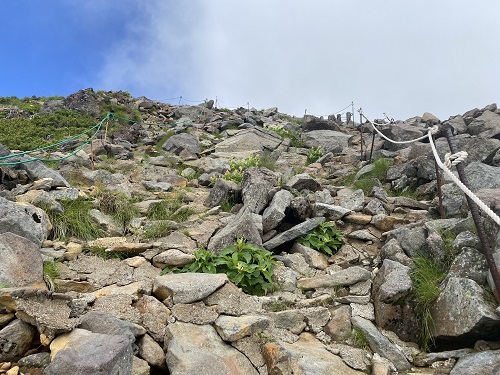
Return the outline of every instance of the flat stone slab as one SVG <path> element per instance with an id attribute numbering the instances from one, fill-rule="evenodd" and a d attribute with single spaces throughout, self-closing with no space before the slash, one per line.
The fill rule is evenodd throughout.
<path id="1" fill-rule="evenodd" d="M 320 223 L 325 221 L 325 217 L 318 217 L 303 222 L 280 234 L 268 241 L 263 244 L 263 247 L 267 249 L 267 250 L 271 250 L 287 242 L 289 242 L 308 233 L 318 227 Z"/>
<path id="2" fill-rule="evenodd" d="M 223 274 L 188 273 L 180 274 L 169 274 L 157 277 L 153 284 L 153 294 L 161 300 L 172 297 L 174 303 L 191 303 L 199 301 L 207 297 L 225 284 L 228 280 L 227 275 Z"/>
<path id="3" fill-rule="evenodd" d="M 312 289 L 330 287 L 341 285 L 346 285 L 346 286 L 355 284 L 359 282 L 365 281 L 371 278 L 371 272 L 359 266 L 354 266 L 347 269 L 336 272 L 330 275 L 325 275 L 308 278 L 303 278 L 298 280 L 297 287 L 302 288 L 307 290 Z"/>

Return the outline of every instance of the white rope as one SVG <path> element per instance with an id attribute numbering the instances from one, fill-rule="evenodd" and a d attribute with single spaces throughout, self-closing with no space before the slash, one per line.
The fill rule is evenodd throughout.
<path id="1" fill-rule="evenodd" d="M 418 138 L 406 141 L 396 141 L 389 138 L 382 133 L 377 129 L 376 124 L 377 126 L 386 125 L 384 124 L 377 124 L 368 119 L 364 114 L 361 108 L 358 111 L 360 114 L 362 116 L 371 124 L 376 132 L 383 138 L 392 143 L 397 144 L 407 144 L 419 141 L 424 139 L 427 138 L 427 135 L 423 135 L 423 136 Z M 437 132 L 438 128 L 436 125 L 429 129 L 434 133 Z"/>
<path id="2" fill-rule="evenodd" d="M 432 137 L 432 132 L 430 129 L 427 135 L 431 146 L 434 157 L 438 165 L 444 172 L 464 193 L 471 198 L 478 207 L 483 211 L 493 220 L 500 226 L 500 217 L 497 215 L 483 202 L 469 189 L 453 174 L 447 166 L 442 163 L 440 158 L 435 147 Z M 455 164 L 455 165 L 462 161 L 461 160 Z"/>
<path id="3" fill-rule="evenodd" d="M 450 167 L 455 166 L 463 161 L 468 157 L 468 153 L 465 151 L 460 151 L 454 154 L 448 153 L 445 154 L 445 161 L 444 163 L 447 168 L 452 168 Z"/>

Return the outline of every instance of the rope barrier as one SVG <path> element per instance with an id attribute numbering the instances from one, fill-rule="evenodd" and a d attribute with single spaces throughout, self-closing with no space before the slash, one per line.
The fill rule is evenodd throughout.
<path id="1" fill-rule="evenodd" d="M 432 134 L 430 130 L 427 135 L 429 140 L 434 157 L 438 165 L 451 180 L 482 210 L 493 220 L 494 220 L 496 224 L 500 226 L 500 217 L 497 215 L 469 189 L 461 182 L 459 178 L 455 176 L 447 166 L 443 164 L 438 154 L 432 138 Z M 462 161 L 462 159 L 455 164 L 452 163 L 454 166 Z M 454 160 L 457 160 L 461 157 L 458 157 Z M 458 153 L 463 153 L 462 151 Z"/>
<path id="2" fill-rule="evenodd" d="M 4 160 L 8 159 L 17 158 L 37 152 L 46 150 L 63 144 L 80 137 L 85 134 L 95 129 L 95 130 L 91 137 L 87 140 L 79 147 L 67 155 L 57 158 L 47 158 L 33 157 L 29 159 L 19 160 L 14 161 L 10 162 L 0 162 L 0 166 L 7 166 L 18 165 L 36 161 L 49 162 L 55 162 L 63 160 L 68 158 L 74 155 L 80 151 L 96 137 L 101 128 L 104 121 L 111 117 L 109 112 L 100 122 L 90 129 L 75 136 L 46 146 L 37 148 L 29 151 L 20 152 L 7 155 L 0 157 L 0 160 Z"/>
<path id="3" fill-rule="evenodd" d="M 377 126 L 387 125 L 385 124 L 378 124 L 373 122 L 366 117 L 363 112 L 361 108 L 358 111 L 362 117 L 364 117 L 373 127 L 376 132 L 383 138 L 392 143 L 397 144 L 407 144 L 416 142 L 424 139 L 428 137 L 427 134 L 412 140 L 404 141 L 397 141 L 393 140 L 386 136 L 380 131 L 377 128 Z M 438 126 L 434 126 L 428 129 L 432 130 L 432 134 L 435 134 L 438 130 Z"/>

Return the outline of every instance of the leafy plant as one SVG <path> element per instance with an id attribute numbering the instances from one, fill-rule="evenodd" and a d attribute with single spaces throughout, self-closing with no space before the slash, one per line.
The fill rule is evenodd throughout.
<path id="1" fill-rule="evenodd" d="M 386 177 L 387 171 L 389 168 L 393 163 L 392 161 L 386 158 L 379 158 L 374 161 L 374 167 L 370 174 L 372 178 L 373 177 L 379 179 L 380 181 L 384 181 Z"/>
<path id="2" fill-rule="evenodd" d="M 245 169 L 249 167 L 257 167 L 261 165 L 261 159 L 256 155 L 251 155 L 245 159 L 241 160 L 231 159 L 229 160 L 230 168 L 223 176 L 223 179 L 232 181 L 238 184 L 241 183 Z"/>
<path id="3" fill-rule="evenodd" d="M 443 280 L 445 273 L 441 269 L 438 262 L 431 258 L 421 256 L 413 258 L 414 267 L 410 273 L 410 277 L 412 281 L 413 285 L 412 291 L 416 301 L 417 307 L 415 310 L 420 320 L 421 325 L 420 342 L 424 350 L 429 350 L 429 344 L 433 341 L 431 333 L 431 328 L 433 323 L 430 308 L 432 304 L 438 297 L 440 293 L 439 283 Z"/>
<path id="4" fill-rule="evenodd" d="M 309 149 L 309 152 L 307 158 L 307 164 L 311 164 L 317 161 L 317 160 L 323 156 L 323 152 L 320 145 L 316 148 L 313 147 Z"/>
<path id="5" fill-rule="evenodd" d="M 244 239 L 238 239 L 235 244 L 225 248 L 217 255 L 203 248 L 198 250 L 194 254 L 196 258 L 194 262 L 181 268 L 165 268 L 161 273 L 174 272 L 193 272 L 216 273 L 225 273 L 232 282 L 241 288 L 244 292 L 258 295 L 265 294 L 273 285 L 272 277 L 274 272 L 273 268 L 275 263 L 272 253 L 255 245 L 250 243 L 246 243 Z"/>
<path id="6" fill-rule="evenodd" d="M 293 147 L 298 147 L 296 148 L 304 147 L 304 142 L 300 137 L 301 132 L 297 131 L 287 130 L 280 127 L 276 125 L 267 125 L 266 128 L 271 130 L 273 131 L 283 138 L 287 138 L 290 139 L 290 145 Z M 300 121 L 301 125 L 302 121 Z"/>
<path id="7" fill-rule="evenodd" d="M 103 234 L 102 229 L 91 218 L 88 211 L 93 208 L 93 203 L 90 201 L 83 198 L 79 198 L 72 201 L 63 201 L 61 202 L 64 208 L 64 212 L 52 211 L 46 211 L 49 217 L 53 226 L 53 239 L 66 239 L 72 236 L 86 240 L 97 238 Z"/>
<path id="8" fill-rule="evenodd" d="M 2 282 L 1 284 L 0 282 L 0 289 L 5 288 L 11 287 L 15 285 L 7 283 Z"/>
<path id="9" fill-rule="evenodd" d="M 299 238 L 298 242 L 303 245 L 324 253 L 331 256 L 339 250 L 343 242 L 343 236 L 340 230 L 336 229 L 334 222 L 324 222 L 319 224 L 319 225 L 315 230 L 308 234 Z"/>

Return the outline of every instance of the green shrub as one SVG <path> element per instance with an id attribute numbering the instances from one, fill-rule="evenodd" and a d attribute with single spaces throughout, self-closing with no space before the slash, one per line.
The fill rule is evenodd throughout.
<path id="1" fill-rule="evenodd" d="M 93 204 L 91 201 L 81 198 L 79 198 L 73 201 L 63 201 L 64 212 L 63 213 L 55 211 L 46 211 L 49 217 L 53 226 L 53 239 L 66 239 L 72 236 L 81 239 L 87 240 L 94 239 L 101 236 L 103 233 L 102 229 L 93 221 L 89 215 L 89 210 L 93 208 Z"/>
<path id="2" fill-rule="evenodd" d="M 334 222 L 324 222 L 319 224 L 319 225 L 315 230 L 308 234 L 299 238 L 298 242 L 303 245 L 324 253 L 331 256 L 339 250 L 343 242 L 343 236 L 340 230 L 336 229 Z"/>
<path id="3" fill-rule="evenodd" d="M 37 115 L 30 119 L 22 118 L 4 119 L 0 119 L 0 132 L 2 135 L 2 144 L 11 149 L 26 151 L 50 145 L 75 136 L 91 128 L 96 125 L 96 121 L 91 116 L 82 114 L 76 111 L 68 110 L 59 110 L 52 114 Z M 53 149 L 50 151 L 56 151 L 59 149 Z"/>
<path id="4" fill-rule="evenodd" d="M 386 176 L 388 168 L 394 164 L 391 160 L 384 158 L 379 158 L 374 161 L 374 167 L 370 174 L 370 177 L 373 177 L 378 179 L 381 181 L 385 181 Z"/>
<path id="5" fill-rule="evenodd" d="M 421 326 L 420 339 L 420 343 L 424 350 L 428 350 L 433 339 L 431 334 L 432 320 L 432 316 L 430 312 L 430 308 L 432 304 L 438 297 L 440 293 L 439 283 L 443 280 L 445 273 L 441 269 L 438 262 L 431 258 L 421 256 L 413 258 L 414 267 L 410 273 L 413 286 L 412 292 L 417 305 L 415 311 L 420 321 Z"/>
<path id="6" fill-rule="evenodd" d="M 320 145 L 316 148 L 310 148 L 309 151 L 307 158 L 307 163 L 308 165 L 313 163 L 323 156 L 323 152 Z"/>
<path id="7" fill-rule="evenodd" d="M 228 276 L 229 280 L 241 288 L 246 293 L 259 295 L 266 294 L 273 286 L 272 276 L 274 271 L 273 269 L 275 262 L 272 253 L 253 244 L 246 243 L 244 239 L 238 239 L 235 244 L 225 248 L 217 255 L 204 249 L 201 249 L 195 252 L 196 260 L 192 263 L 181 268 L 165 268 L 161 273 L 174 272 L 194 272 L 217 273 L 224 273 Z"/>

